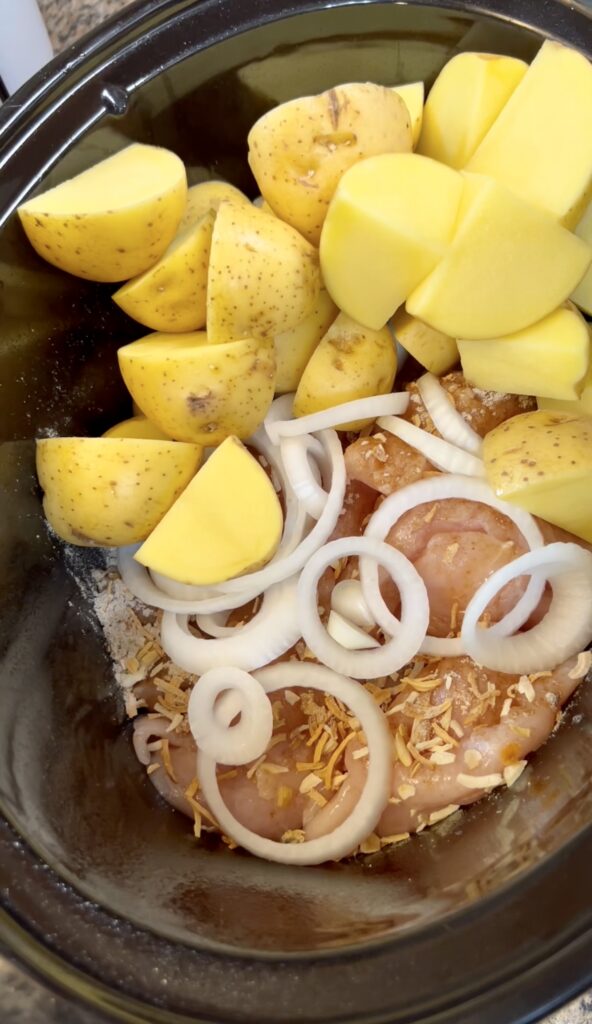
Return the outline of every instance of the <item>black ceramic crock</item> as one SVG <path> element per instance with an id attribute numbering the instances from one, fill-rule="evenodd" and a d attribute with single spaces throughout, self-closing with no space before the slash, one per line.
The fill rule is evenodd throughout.
<path id="1" fill-rule="evenodd" d="M 582 8 L 549 0 L 322 3 L 308 0 L 151 0 L 131 7 L 53 62 L 0 109 L 0 805 L 0 941 L 38 976 L 123 1021 L 377 1024 L 381 1022 L 512 1024 L 535 1020 L 592 982 L 592 691 L 581 692 L 570 706 L 560 733 L 538 753 L 519 784 L 400 847 L 361 862 L 310 869 L 289 869 L 196 843 L 186 821 L 161 803 L 131 751 L 130 736 L 92 607 L 71 577 L 91 569 L 93 557 L 84 552 L 68 559 L 44 529 L 34 471 L 34 438 L 47 432 L 97 434 L 130 410 L 116 367 L 116 347 L 144 332 L 109 302 L 110 288 L 67 277 L 41 262 L 27 245 L 13 211 L 34 190 L 60 181 L 135 139 L 171 147 L 187 162 L 191 182 L 221 176 L 254 193 L 244 154 L 247 130 L 255 119 L 276 102 L 350 80 L 430 82 L 445 61 L 460 50 L 477 49 L 532 58 L 545 35 L 565 41 L 592 56 L 592 21 Z"/>

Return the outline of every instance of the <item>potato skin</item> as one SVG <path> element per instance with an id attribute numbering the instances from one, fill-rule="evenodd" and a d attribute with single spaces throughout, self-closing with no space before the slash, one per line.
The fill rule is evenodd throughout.
<path id="1" fill-rule="evenodd" d="M 38 440 L 36 458 L 38 478 L 44 493 L 44 511 L 50 525 L 63 540 L 76 545 L 109 547 L 133 544 L 145 539 L 164 515 L 197 471 L 202 457 L 202 449 L 199 445 L 133 438 L 99 438 L 65 437 Z"/>
<path id="2" fill-rule="evenodd" d="M 271 338 L 298 325 L 314 308 L 321 286 L 318 253 L 293 227 L 250 204 L 224 201 L 220 204 L 213 231 L 207 285 L 207 330 L 210 343 L 221 343 L 246 338 Z"/>
<path id="3" fill-rule="evenodd" d="M 363 327 L 341 312 L 318 345 L 304 371 L 294 399 L 293 414 L 300 417 L 338 404 L 392 391 L 397 367 L 396 349 L 390 332 L 387 327 L 377 331 Z M 342 425 L 339 429 L 360 429 L 368 421 L 362 420 L 352 424 Z"/>
<path id="4" fill-rule="evenodd" d="M 144 415 L 140 413 L 116 424 L 103 433 L 103 437 L 136 438 L 140 438 L 154 440 L 173 440 L 147 419 Z"/>
<path id="5" fill-rule="evenodd" d="M 275 379 L 275 354 L 273 339 L 263 341 L 250 338 L 226 344 L 210 345 L 205 331 L 187 334 L 167 335 L 156 333 L 119 349 L 118 354 L 120 368 L 126 386 L 147 417 L 166 434 L 179 440 L 214 446 L 232 434 L 246 440 L 260 425 L 273 399 Z"/>
<path id="6" fill-rule="evenodd" d="M 26 202 L 17 211 L 30 242 L 41 257 L 60 269 L 82 278 L 99 282 L 119 282 L 141 274 L 158 261 L 174 237 L 185 208 L 187 191 L 185 167 L 174 153 L 157 147 L 133 145 L 80 175 Z M 134 197 L 129 196 L 129 180 L 144 174 L 147 161 L 153 168 L 146 194 Z M 118 181 L 122 191 L 118 194 Z"/>
<path id="7" fill-rule="evenodd" d="M 184 332 L 200 329 L 206 325 L 206 299 L 209 257 L 215 214 L 211 209 L 194 225 L 179 232 L 157 264 L 139 276 L 128 282 L 111 297 L 128 315 L 143 325 L 156 331 L 173 332 Z"/>
<path id="8" fill-rule="evenodd" d="M 188 188 L 186 207 L 178 230 L 183 230 L 196 224 L 211 210 L 217 212 L 221 202 L 227 200 L 235 202 L 244 202 L 249 204 L 250 200 L 239 189 L 228 183 L 217 180 L 201 182 Z"/>
<path id="9" fill-rule="evenodd" d="M 304 370 L 316 347 L 338 314 L 338 310 L 324 287 L 320 292 L 317 302 L 312 312 L 299 324 L 291 330 L 279 334 L 274 338 L 277 366 L 275 392 L 280 394 L 296 391 Z"/>
<path id="10" fill-rule="evenodd" d="M 360 159 L 384 153 L 412 151 L 412 130 L 409 112 L 403 99 L 391 89 L 370 83 L 351 83 L 337 86 L 323 93 L 286 102 L 271 110 L 256 122 L 248 136 L 249 162 L 262 196 L 276 214 L 294 227 L 312 244 L 318 246 L 322 227 L 331 198 L 343 173 Z"/>

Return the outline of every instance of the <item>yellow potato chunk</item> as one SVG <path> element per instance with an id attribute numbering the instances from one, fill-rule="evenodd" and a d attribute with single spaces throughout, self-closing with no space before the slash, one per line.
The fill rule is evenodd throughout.
<path id="1" fill-rule="evenodd" d="M 425 90 L 423 80 L 418 82 L 408 83 L 399 86 L 393 87 L 393 91 L 403 99 L 408 111 L 410 117 L 412 133 L 412 149 L 416 148 L 420 135 L 422 126 L 424 103 L 424 94 Z"/>
<path id="2" fill-rule="evenodd" d="M 498 496 L 592 543 L 592 419 L 563 412 L 539 410 L 514 417 L 495 428 L 484 438 L 483 453 L 487 478 Z"/>
<path id="3" fill-rule="evenodd" d="M 39 255 L 55 266 L 76 276 L 95 281 L 116 282 L 141 274 L 157 262 L 173 239 L 185 207 L 187 189 L 185 168 L 181 160 L 173 153 L 163 148 L 138 144 L 133 144 L 75 177 L 27 201 L 18 210 L 21 222 L 29 240 Z"/>
<path id="4" fill-rule="evenodd" d="M 260 567 L 272 557 L 280 541 L 283 526 L 281 506 L 270 479 L 259 463 L 235 437 L 228 437 L 214 452 L 135 555 L 136 559 L 147 567 L 182 583 L 193 585 L 214 584 Z"/>
<path id="5" fill-rule="evenodd" d="M 257 121 L 248 135 L 249 163 L 262 195 L 275 213 L 295 228 L 314 245 L 318 245 L 327 210 L 338 183 L 345 171 L 360 160 L 377 154 L 410 151 L 412 147 L 412 129 L 406 103 L 391 89 L 370 83 L 341 84 L 318 95 L 298 98 L 277 106 Z"/>
<path id="6" fill-rule="evenodd" d="M 402 347 L 427 370 L 436 375 L 441 376 L 453 368 L 459 361 L 458 347 L 455 339 L 440 332 L 407 313 L 404 307 L 401 307 L 390 322 L 397 340 Z"/>
<path id="7" fill-rule="evenodd" d="M 457 55 L 447 62 L 437 77 L 425 103 L 422 130 L 417 151 L 457 169 L 464 167 L 523 77 L 528 66 L 524 61 L 511 57 L 485 53 L 465 52 Z"/>
<path id="8" fill-rule="evenodd" d="M 116 424 L 103 433 L 103 437 L 135 438 L 139 438 L 155 440 L 171 440 L 168 436 L 146 418 L 143 414 L 139 414 Z"/>
<path id="9" fill-rule="evenodd" d="M 291 330 L 278 335 L 274 338 L 277 363 L 275 389 L 277 393 L 281 394 L 296 391 L 305 368 L 319 342 L 337 316 L 338 310 L 324 287 L 320 292 L 314 309 L 301 323 Z"/>
<path id="10" fill-rule="evenodd" d="M 549 213 L 524 201 L 494 180 L 478 175 L 463 173 L 465 184 L 456 234 L 447 254 L 429 276 L 425 278 L 407 300 L 407 311 L 442 332 L 456 338 L 490 338 L 512 333 L 540 320 L 563 303 L 592 260 L 592 250 L 581 240 L 561 226 Z"/>
<path id="11" fill-rule="evenodd" d="M 118 349 L 119 366 L 126 386 L 149 420 L 168 436 L 209 446 L 217 445 L 231 434 L 246 439 L 259 427 L 273 399 L 275 374 L 275 355 L 273 340 L 265 341 L 247 339 L 223 345 L 210 345 L 205 331 L 186 334 L 170 335 L 155 333 Z"/>
<path id="12" fill-rule="evenodd" d="M 588 371 L 584 379 L 581 383 L 581 389 L 578 397 L 573 400 L 560 400 L 543 397 L 537 397 L 537 404 L 539 409 L 569 412 L 577 416 L 582 415 L 592 417 L 592 352 Z"/>
<path id="13" fill-rule="evenodd" d="M 291 226 L 259 209 L 252 204 L 223 201 L 220 205 L 214 227 L 210 255 L 207 291 L 207 330 L 210 343 L 222 343 L 243 338 L 271 338 L 296 326 L 314 310 L 321 286 L 317 251 Z"/>
<path id="14" fill-rule="evenodd" d="M 338 306 L 352 318 L 370 328 L 380 329 L 413 290 L 430 272 L 442 257 L 453 235 L 463 187 L 462 177 L 457 172 L 426 157 L 409 153 L 376 156 L 357 164 L 344 174 L 335 193 L 323 229 L 320 251 L 323 276 L 327 289 Z"/>
<path id="15" fill-rule="evenodd" d="M 227 200 L 234 202 L 243 202 L 248 203 L 249 199 L 237 187 L 222 181 L 213 180 L 200 183 L 190 187 L 187 192 L 187 200 L 185 210 L 179 228 L 183 230 L 196 224 L 211 210 L 217 212 L 221 202 Z"/>
<path id="16" fill-rule="evenodd" d="M 206 300 L 209 257 L 215 214 L 210 210 L 198 223 L 179 232 L 158 263 L 143 274 L 128 282 L 113 294 L 112 298 L 128 315 L 143 325 L 156 331 L 171 332 L 186 332 L 204 327 L 206 322 Z"/>
<path id="17" fill-rule="evenodd" d="M 388 326 L 376 331 L 359 325 L 344 313 L 340 313 L 314 351 L 304 371 L 294 398 L 293 411 L 295 416 L 301 416 L 320 411 L 345 402 L 390 392 L 394 382 L 397 366 L 396 350 Z M 368 421 L 364 420 L 342 425 L 337 429 L 361 429 Z"/>
<path id="18" fill-rule="evenodd" d="M 468 382 L 483 389 L 522 395 L 538 395 L 556 399 L 577 400 L 581 382 L 587 371 L 590 357 L 591 333 L 586 321 L 574 306 L 564 306 L 529 327 L 503 337 L 478 341 L 470 340 L 459 340 L 458 345 L 464 374 Z"/>
<path id="19" fill-rule="evenodd" d="M 49 524 L 62 539 L 75 545 L 108 547 L 133 544 L 145 539 L 185 488 L 198 469 L 203 454 L 200 445 L 126 437 L 93 438 L 65 437 L 37 440 L 37 474 L 44 493 L 43 508 Z"/>
<path id="20" fill-rule="evenodd" d="M 588 315 L 592 316 L 592 266 L 590 266 L 582 279 L 570 296 L 573 302 L 581 308 Z M 588 206 L 584 215 L 575 230 L 576 234 L 592 248 L 592 201 Z"/>
<path id="21" fill-rule="evenodd" d="M 543 45 L 527 72 L 467 165 L 468 170 L 494 177 L 524 199 L 540 206 L 555 216 L 567 227 L 573 227 L 578 221 L 592 195 L 592 66 L 585 56 L 573 49 L 548 39 Z"/>

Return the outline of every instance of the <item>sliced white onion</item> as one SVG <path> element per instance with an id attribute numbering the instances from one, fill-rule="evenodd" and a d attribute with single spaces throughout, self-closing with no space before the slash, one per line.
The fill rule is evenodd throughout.
<path id="1" fill-rule="evenodd" d="M 375 623 L 363 596 L 362 585 L 359 579 L 345 579 L 337 582 L 333 588 L 331 596 L 331 607 L 344 618 L 363 628 L 372 627 Z"/>
<path id="2" fill-rule="evenodd" d="M 425 584 L 412 563 L 397 549 L 381 541 L 366 536 L 340 538 L 327 544 L 311 557 L 302 572 L 298 585 L 298 611 L 301 633 L 307 645 L 320 661 L 335 671 L 362 679 L 378 678 L 396 672 L 416 655 L 426 634 L 429 621 L 429 603 Z M 329 636 L 320 618 L 317 597 L 317 583 L 325 568 L 337 559 L 353 555 L 362 556 L 382 565 L 398 588 L 401 598 L 401 620 L 396 632 L 386 643 L 373 650 L 348 650 Z"/>
<path id="3" fill-rule="evenodd" d="M 232 666 L 248 671 L 273 661 L 289 650 L 301 637 L 296 608 L 296 578 L 292 577 L 269 588 L 266 592 L 259 612 L 245 625 L 232 630 L 232 635 L 212 639 L 196 637 L 189 629 L 187 616 L 164 612 L 161 626 L 161 644 L 167 654 L 177 666 L 186 671 L 200 675 L 214 668 Z"/>
<path id="4" fill-rule="evenodd" d="M 359 650 L 376 648 L 380 646 L 379 641 L 334 610 L 330 610 L 327 624 L 327 634 L 343 648 L 349 650 Z"/>
<path id="5" fill-rule="evenodd" d="M 416 449 L 438 469 L 444 472 L 482 478 L 485 474 L 484 465 L 482 460 L 458 447 L 406 421 L 395 416 L 386 416 L 378 419 L 377 425 L 398 437 L 407 444 Z"/>
<path id="6" fill-rule="evenodd" d="M 225 625 L 228 617 L 228 611 L 216 613 L 195 615 L 195 620 L 201 632 L 212 638 L 222 638 L 235 635 L 237 627 Z"/>
<path id="7" fill-rule="evenodd" d="M 324 459 L 325 453 L 321 443 L 311 435 L 304 435 L 300 437 L 282 438 L 279 445 L 284 471 L 293 491 L 308 515 L 315 519 L 319 519 L 327 500 L 327 493 L 321 485 L 321 474 L 316 460 Z"/>
<path id="8" fill-rule="evenodd" d="M 427 372 L 417 380 L 417 388 L 424 405 L 434 425 L 444 440 L 475 455 L 480 456 L 482 451 L 482 438 L 469 424 L 453 404 L 439 380 L 434 374 Z"/>
<path id="9" fill-rule="evenodd" d="M 447 499 L 458 499 L 482 503 L 493 508 L 508 518 L 519 530 L 530 550 L 541 548 L 544 543 L 542 534 L 533 517 L 524 510 L 498 499 L 485 481 L 460 475 L 445 474 L 417 481 L 388 496 L 370 518 L 365 531 L 365 536 L 384 540 L 391 529 L 405 513 L 419 505 Z M 360 576 L 364 599 L 377 624 L 390 635 L 396 635 L 400 627 L 399 621 L 388 609 L 380 592 L 378 569 L 375 562 L 362 557 L 360 561 Z M 533 575 L 524 593 L 511 611 L 493 627 L 496 635 L 501 636 L 514 632 L 521 627 L 538 605 L 544 589 L 544 580 Z M 436 638 L 427 636 L 422 645 L 422 652 L 442 656 L 457 656 L 464 652 L 464 643 L 458 638 Z"/>
<path id="10" fill-rule="evenodd" d="M 332 832 L 325 836 L 298 843 L 282 843 L 259 836 L 237 820 L 222 799 L 216 775 L 216 761 L 202 751 L 198 751 L 197 770 L 203 796 L 223 831 L 241 846 L 257 856 L 276 862 L 297 865 L 311 865 L 339 859 L 350 854 L 375 827 L 386 804 L 390 793 L 392 762 L 392 741 L 386 718 L 366 689 L 346 676 L 337 675 L 326 667 L 310 663 L 285 662 L 270 666 L 256 673 L 255 677 L 267 694 L 286 688 L 304 687 L 330 694 L 344 703 L 358 720 L 365 735 L 369 754 L 369 764 L 365 783 L 359 799 L 351 815 Z"/>
<path id="11" fill-rule="evenodd" d="M 338 428 L 341 424 L 364 419 L 374 420 L 381 416 L 396 415 L 406 411 L 409 400 L 409 393 L 403 392 L 373 396 L 340 404 L 319 412 L 293 419 L 281 419 L 267 416 L 264 424 L 271 441 L 278 444 L 280 437 L 293 437 L 308 433 L 313 433 L 330 428 Z"/>
<path id="12" fill-rule="evenodd" d="M 256 587 L 236 593 L 219 592 L 214 596 L 187 600 L 177 599 L 166 594 L 156 585 L 147 569 L 133 558 L 138 546 L 118 549 L 118 566 L 120 574 L 126 586 L 131 593 L 145 604 L 168 612 L 189 615 L 201 613 L 207 614 L 234 610 L 258 596 L 261 591 Z"/>
<path id="13" fill-rule="evenodd" d="M 209 587 L 185 584 L 181 583 L 153 570 L 149 570 L 149 574 L 152 580 L 159 589 L 165 594 L 178 600 L 189 601 L 199 601 L 205 598 L 213 597 L 219 595 L 219 591 L 214 587 Z"/>
<path id="14" fill-rule="evenodd" d="M 215 761 L 234 766 L 245 765 L 266 751 L 273 733 L 273 716 L 270 700 L 261 686 L 250 674 L 236 667 L 215 668 L 203 674 L 193 688 L 189 699 L 187 715 L 190 728 L 198 748 Z M 238 715 L 240 719 L 233 723 Z"/>
<path id="15" fill-rule="evenodd" d="M 343 506 L 346 483 L 345 463 L 341 443 L 337 434 L 331 430 L 321 431 L 319 436 L 331 467 L 331 482 L 326 503 L 321 515 L 309 533 L 291 550 L 286 551 L 282 544 L 271 561 L 263 568 L 242 577 L 226 581 L 219 588 L 226 593 L 235 594 L 240 591 L 254 589 L 257 593 L 261 593 L 274 584 L 299 572 L 313 553 L 326 542 L 336 525 Z"/>
<path id="16" fill-rule="evenodd" d="M 477 662 L 487 668 L 500 672 L 522 674 L 551 670 L 586 647 L 592 640 L 592 553 L 573 543 L 555 542 L 537 550 L 528 552 L 498 570 L 482 584 L 469 603 L 465 613 L 461 634 L 467 653 Z M 502 637 L 479 624 L 479 620 L 490 602 L 504 585 L 515 578 L 534 572 L 552 584 L 553 597 L 547 613 L 541 621 L 524 633 Z"/>

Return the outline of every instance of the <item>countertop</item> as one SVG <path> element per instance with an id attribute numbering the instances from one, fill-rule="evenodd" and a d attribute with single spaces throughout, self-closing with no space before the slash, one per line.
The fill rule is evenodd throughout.
<path id="1" fill-rule="evenodd" d="M 49 993 L 42 985 L 28 977 L 22 970 L 0 955 L 0 1024 L 98 1024 L 96 1016 L 89 1011 L 75 1006 L 63 999 Z M 44 16 L 54 48 L 57 52 L 129 4 L 130 0 L 38 0 L 38 4 Z M 575 1001 L 547 1019 L 546 1024 L 592 1024 L 592 991 L 582 998 Z"/>

